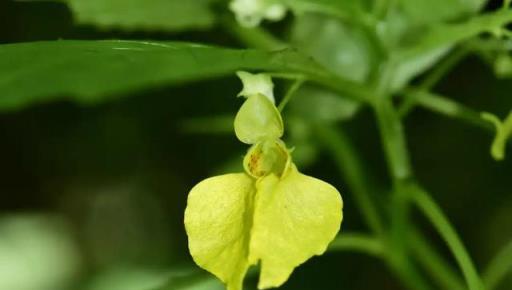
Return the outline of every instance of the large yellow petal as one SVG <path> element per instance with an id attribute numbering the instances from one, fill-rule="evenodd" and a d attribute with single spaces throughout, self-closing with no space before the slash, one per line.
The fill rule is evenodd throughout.
<path id="1" fill-rule="evenodd" d="M 335 237 L 339 230 L 342 219 L 342 200 L 338 191 L 331 185 L 315 178 L 304 175 L 297 171 L 293 164 L 281 179 L 273 174 L 259 179 L 256 185 L 257 190 L 253 226 L 251 234 L 249 263 L 261 262 L 261 270 L 258 288 L 263 289 L 280 286 L 288 279 L 293 269 L 315 255 L 320 255 L 324 253 L 328 245 Z"/>
<path id="2" fill-rule="evenodd" d="M 244 277 L 249 266 L 248 259 L 248 249 L 253 216 L 253 200 L 255 191 L 254 180 L 245 174 L 228 174 L 207 179 L 196 185 L 189 194 L 187 207 L 185 213 L 185 225 L 189 240 L 189 248 L 194 261 L 200 266 L 215 275 L 225 283 L 228 290 L 241 290 Z"/>

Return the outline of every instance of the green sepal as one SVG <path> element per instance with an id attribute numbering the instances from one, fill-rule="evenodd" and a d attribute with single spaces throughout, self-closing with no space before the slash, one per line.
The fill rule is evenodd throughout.
<path id="1" fill-rule="evenodd" d="M 240 141 L 247 144 L 255 144 L 267 140 L 279 139 L 283 134 L 284 129 L 282 117 L 277 109 L 269 99 L 261 94 L 256 94 L 258 95 L 251 96 L 246 100 L 236 115 L 234 123 L 235 134 Z"/>

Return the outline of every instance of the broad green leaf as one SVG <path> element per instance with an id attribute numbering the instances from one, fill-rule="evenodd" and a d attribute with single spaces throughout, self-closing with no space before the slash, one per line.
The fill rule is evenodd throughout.
<path id="1" fill-rule="evenodd" d="M 189 29 L 204 29 L 209 28 L 215 23 L 215 16 L 210 6 L 213 0 L 194 0 L 190 1 L 172 0 L 64 0 L 69 6 L 77 23 L 93 25 L 106 29 L 118 28 L 128 30 L 156 30 L 179 31 Z"/>
<path id="2" fill-rule="evenodd" d="M 280 114 L 276 107 L 271 102 L 268 98 L 260 94 L 258 94 L 248 98 L 244 103 L 236 115 L 234 125 L 236 137 L 242 142 L 248 144 L 254 144 L 261 141 L 271 139 L 278 139 L 283 135 L 284 129 L 283 122 Z"/>
<path id="3" fill-rule="evenodd" d="M 189 248 L 194 261 L 203 268 L 214 274 L 228 286 L 228 290 L 241 290 L 243 279 L 249 266 L 248 255 L 248 247 L 252 221 L 254 190 L 254 180 L 245 174 L 228 174 L 207 179 L 196 185 L 189 194 L 185 216 L 185 224 L 189 240 Z"/>
<path id="4" fill-rule="evenodd" d="M 54 41 L 0 45 L 0 110 L 16 109 L 35 103 L 47 102 L 51 100 L 65 98 L 91 104 L 103 101 L 116 96 L 124 95 L 152 87 L 158 87 L 229 75 L 238 70 L 259 70 L 305 74 L 322 77 L 326 74 L 325 70 L 313 61 L 292 50 L 283 50 L 271 52 L 256 50 L 241 50 L 221 48 L 180 42 L 97 41 Z"/>
<path id="5" fill-rule="evenodd" d="M 261 270 L 258 288 L 263 289 L 274 287 L 278 287 L 286 281 L 296 267 L 315 255 L 320 255 L 324 253 L 328 245 L 335 237 L 339 230 L 342 217 L 342 201 L 339 192 L 332 186 L 320 180 L 299 173 L 293 164 L 281 179 L 272 174 L 259 180 L 256 185 L 257 189 L 254 218 L 250 246 L 249 263 L 261 262 Z"/>

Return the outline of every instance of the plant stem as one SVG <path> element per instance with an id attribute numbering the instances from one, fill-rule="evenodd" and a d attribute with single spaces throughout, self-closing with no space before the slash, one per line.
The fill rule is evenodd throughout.
<path id="1" fill-rule="evenodd" d="M 447 244 L 454 256 L 458 264 L 461 269 L 467 284 L 470 290 L 480 290 L 484 289 L 483 284 L 473 264 L 469 255 L 454 229 L 440 208 L 428 194 L 427 192 L 417 185 L 410 188 L 413 190 L 411 196 L 412 200 L 429 220 Z"/>
<path id="2" fill-rule="evenodd" d="M 379 128 L 384 149 L 391 175 L 394 181 L 404 180 L 410 177 L 412 173 L 409 158 L 407 153 L 404 130 L 397 113 L 394 108 L 390 98 L 380 97 L 375 101 L 374 108 Z"/>
<path id="3" fill-rule="evenodd" d="M 417 273 L 414 266 L 408 258 L 406 237 L 410 227 L 409 218 L 409 187 L 411 187 L 412 172 L 407 149 L 403 126 L 397 113 L 393 105 L 390 97 L 383 94 L 376 99 L 373 104 L 386 158 L 393 182 L 393 194 L 391 202 L 391 231 L 389 237 L 390 247 L 391 251 L 388 258 L 389 263 L 395 270 L 405 283 L 427 289 L 428 287 L 422 276 Z"/>
<path id="4" fill-rule="evenodd" d="M 249 47 L 267 50 L 277 50 L 287 48 L 289 45 L 285 42 L 279 39 L 267 31 L 263 29 L 258 27 L 250 28 L 244 27 L 240 25 L 235 21 L 231 15 L 226 15 L 221 19 L 221 23 L 223 26 L 223 28 L 237 38 L 241 42 Z"/>
<path id="5" fill-rule="evenodd" d="M 383 233 L 383 226 L 376 207 L 370 196 L 370 190 L 368 187 L 368 181 L 365 177 L 365 170 L 359 157 L 353 145 L 345 134 L 342 129 L 336 129 L 330 126 L 321 125 L 314 128 L 320 142 L 330 154 L 333 158 L 340 172 L 343 172 L 344 178 L 351 189 L 357 205 L 365 220 L 370 229 L 379 236 Z"/>
<path id="6" fill-rule="evenodd" d="M 286 94 L 278 106 L 278 110 L 281 112 L 282 112 L 284 108 L 298 89 L 301 87 L 305 80 L 303 78 L 299 78 L 295 80 L 295 81 L 292 85 L 288 90 Z"/>
<path id="7" fill-rule="evenodd" d="M 409 59 L 433 50 L 452 45 L 483 33 L 494 31 L 506 25 L 512 21 L 512 10 L 500 10 L 490 12 L 473 17 L 466 21 L 458 23 L 446 23 L 435 26 L 424 34 L 412 45 L 408 47 L 406 46 L 400 49 L 396 53 L 398 58 L 403 59 Z"/>
<path id="8" fill-rule="evenodd" d="M 407 237 L 412 253 L 418 261 L 423 267 L 437 283 L 441 287 L 447 290 L 464 290 L 466 289 L 461 279 L 447 263 L 432 247 L 427 241 L 427 239 L 418 231 L 412 228 Z"/>
<path id="9" fill-rule="evenodd" d="M 491 290 L 498 286 L 501 281 L 505 278 L 508 273 L 512 272 L 512 240 L 494 257 L 488 265 L 483 275 L 483 279 L 487 290 Z"/>
<path id="10" fill-rule="evenodd" d="M 357 233 L 343 233 L 341 236 L 336 238 L 329 246 L 328 251 L 356 251 L 373 256 L 380 257 L 384 254 L 384 248 L 382 244 L 378 238 L 372 237 L 368 235 Z"/>
<path id="11" fill-rule="evenodd" d="M 466 47 L 460 47 L 462 48 L 457 48 L 452 52 L 445 58 L 435 67 L 432 70 L 422 81 L 419 86 L 422 90 L 428 91 L 436 85 L 446 74 L 452 70 L 454 66 L 458 64 L 462 59 L 468 55 L 469 51 Z"/>
<path id="12" fill-rule="evenodd" d="M 404 92 L 409 98 L 413 98 L 417 104 L 425 108 L 453 119 L 457 119 L 484 129 L 494 132 L 495 129 L 493 125 L 481 118 L 481 113 L 440 95 L 416 89 L 408 89 Z"/>
<path id="13" fill-rule="evenodd" d="M 362 161 L 357 151 L 348 138 L 341 129 L 336 129 L 331 126 L 322 125 L 314 128 L 320 141 L 335 160 L 338 167 L 343 174 L 345 179 L 355 198 L 356 202 L 366 221 L 370 228 L 376 233 L 382 243 L 386 238 L 381 219 L 378 215 L 376 208 L 369 195 L 371 191 L 368 180 L 365 177 L 367 174 Z M 382 257 L 389 267 L 401 281 L 410 288 L 423 290 L 429 288 L 427 284 L 417 272 L 414 265 L 410 264 L 403 256 L 397 259 L 394 252 L 387 251 Z M 386 244 L 386 249 L 390 246 Z"/>

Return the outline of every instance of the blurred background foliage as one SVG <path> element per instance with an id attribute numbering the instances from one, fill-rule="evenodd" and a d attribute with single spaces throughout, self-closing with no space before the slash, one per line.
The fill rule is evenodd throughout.
<path id="1" fill-rule="evenodd" d="M 232 134 L 231 121 L 241 103 L 235 97 L 240 88 L 239 80 L 231 76 L 172 86 L 160 85 L 125 93 L 100 104 L 80 105 L 67 99 L 10 109 L 0 114 L 0 158 L 2 166 L 0 181 L 0 290 L 85 290 L 222 289 L 221 285 L 198 270 L 189 256 L 182 222 L 187 193 L 194 184 L 212 174 L 236 170 L 245 149 Z M 405 120 L 408 142 L 417 176 L 432 193 L 457 228 L 476 263 L 481 269 L 512 236 L 511 157 L 498 164 L 488 155 L 492 133 L 416 108 Z M 248 46 L 224 1 L 122 0 L 4 1 L 0 1 L 0 44 L 46 40 L 77 39 L 179 40 L 242 48 Z M 501 5 L 500 1 L 485 3 L 479 0 L 400 0 L 400 9 L 392 10 L 380 27 L 381 39 L 376 39 L 357 23 L 366 21 L 356 12 L 370 6 L 372 1 L 319 1 L 344 6 L 346 22 L 316 13 L 302 13 L 309 1 L 293 1 L 295 14 L 278 23 L 264 23 L 267 29 L 344 78 L 359 82 L 370 82 L 375 76 L 377 62 L 388 49 L 411 42 L 431 25 L 465 19 L 481 9 L 490 11 Z M 332 124 L 343 127 L 363 157 L 373 188 L 385 188 L 389 185 L 378 132 L 371 112 L 356 101 L 307 84 L 299 90 L 284 113 L 289 143 L 296 147 L 294 158 L 305 171 L 332 183 L 342 191 L 345 204 L 343 231 L 364 231 L 365 227 L 354 205 L 353 199 L 330 156 L 323 150 L 314 132 L 315 125 Z M 434 89 L 476 110 L 492 112 L 503 117 L 512 107 L 510 57 L 506 54 L 486 51 L 463 58 Z M 298 269 L 281 289 L 405 289 L 379 260 L 354 253 L 331 253 L 313 259 Z M 447 54 L 446 47 L 403 63 L 391 86 L 402 87 Z M 431 228 L 425 225 L 429 238 L 449 257 L 446 248 Z M 383 189 L 371 193 L 386 208 Z M 288 82 L 277 82 L 277 94 L 283 96 Z M 510 276 L 499 289 L 510 289 L 512 280 Z M 126 78 L 135 77 L 140 72 L 126 70 Z M 252 46 L 264 46 L 261 41 Z"/>

